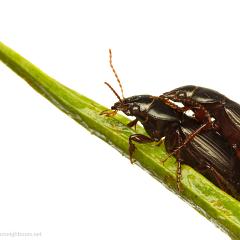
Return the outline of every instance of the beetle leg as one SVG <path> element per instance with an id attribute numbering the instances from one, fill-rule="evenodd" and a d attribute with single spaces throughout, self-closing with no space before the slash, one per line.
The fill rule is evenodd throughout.
<path id="1" fill-rule="evenodd" d="M 202 132 L 201 131 L 209 126 L 209 123 L 206 123 L 204 124 L 197 129 L 186 138 L 183 143 L 179 146 L 173 151 L 169 154 L 168 155 L 162 162 L 164 162 L 170 157 L 173 155 L 177 154 L 181 148 L 185 147 L 187 144 L 188 143 L 198 134 L 200 133 L 198 132 Z"/>
<path id="2" fill-rule="evenodd" d="M 238 146 L 236 147 L 232 147 L 235 149 L 236 155 L 240 160 L 240 147 Z"/>
<path id="3" fill-rule="evenodd" d="M 181 184 L 182 170 L 181 165 L 182 161 L 181 158 L 177 157 L 176 160 L 177 158 L 177 170 L 176 174 L 178 175 L 176 175 L 177 181 L 177 189 L 180 193 L 181 191 Z"/>
<path id="4" fill-rule="evenodd" d="M 203 173 L 207 171 L 211 173 L 211 177 L 212 175 L 216 181 L 216 185 L 221 189 L 224 191 L 226 191 L 226 187 L 224 183 L 224 179 L 222 175 L 219 173 L 218 172 L 213 166 L 208 163 L 201 163 L 197 168 L 197 170 L 201 173 Z"/>
<path id="5" fill-rule="evenodd" d="M 207 170 L 210 170 L 214 177 L 219 187 L 224 191 L 226 190 L 226 187 L 224 185 L 223 177 L 213 168 L 215 167 L 211 167 L 213 166 L 207 164 L 206 166 Z"/>
<path id="6" fill-rule="evenodd" d="M 132 127 L 134 126 L 136 131 L 136 126 L 138 121 L 137 117 L 136 119 L 128 123 L 127 126 L 131 128 Z"/>
<path id="7" fill-rule="evenodd" d="M 133 154 L 136 149 L 135 144 L 134 146 L 133 141 L 139 143 L 150 143 L 155 141 L 151 138 L 147 136 L 140 134 L 134 134 L 129 137 L 129 154 L 131 163 L 135 163 L 134 162 L 132 158 Z"/>
<path id="8" fill-rule="evenodd" d="M 180 156 L 180 152 L 178 152 L 176 153 L 177 169 L 176 173 L 177 185 L 177 189 L 180 193 L 181 191 L 181 182 L 182 172 L 181 163 L 183 162 Z M 182 140 L 180 136 L 179 134 L 177 140 L 178 146 L 181 145 L 181 140 Z"/>
<path id="9" fill-rule="evenodd" d="M 205 108 L 205 107 L 198 103 L 190 99 L 186 98 L 185 100 L 188 104 L 190 101 L 191 100 L 191 104 L 195 107 L 197 107 L 199 112 L 197 113 L 201 113 L 204 117 L 205 116 L 207 120 L 206 120 L 204 124 L 203 124 L 186 138 L 185 140 L 180 146 L 167 156 L 167 158 L 162 161 L 164 162 L 171 156 L 177 153 L 181 148 L 186 146 L 188 142 L 189 142 L 198 134 L 203 130 L 206 129 L 217 129 L 217 126 L 214 121 L 213 122 L 209 113 Z M 189 101 L 187 101 L 188 99 Z"/>
<path id="10" fill-rule="evenodd" d="M 208 122 L 209 124 L 212 123 L 211 115 L 210 114 L 208 110 L 201 104 L 191 98 L 187 97 L 183 98 L 177 97 L 179 96 L 169 97 L 171 98 L 165 97 L 164 94 L 162 98 L 164 99 L 164 97 L 167 99 L 166 102 L 167 105 L 167 100 L 169 100 L 169 99 L 173 101 L 180 102 L 187 105 L 187 110 L 193 110 L 196 119 L 204 123 Z M 169 106 L 171 107 L 170 104 Z"/>
<path id="11" fill-rule="evenodd" d="M 186 106 L 180 107 L 176 104 L 174 102 L 170 101 L 170 99 L 162 95 L 161 95 L 157 97 L 153 97 L 154 99 L 158 99 L 162 101 L 165 104 L 171 108 L 179 112 L 186 112 L 186 111 L 191 109 L 191 107 L 190 106 Z"/>

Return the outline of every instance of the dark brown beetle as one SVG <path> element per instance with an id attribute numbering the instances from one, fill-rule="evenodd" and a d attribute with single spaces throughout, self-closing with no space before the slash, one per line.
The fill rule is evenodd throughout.
<path id="1" fill-rule="evenodd" d="M 206 128 L 212 128 L 218 131 L 232 146 L 235 150 L 237 156 L 240 160 L 240 105 L 233 101 L 229 99 L 225 96 L 214 90 L 206 88 L 189 85 L 190 86 L 184 86 L 173 90 L 162 95 L 167 98 L 177 102 L 180 102 L 185 105 L 185 108 L 189 108 L 194 112 L 196 120 L 202 123 L 206 123 Z M 211 119 L 214 118 L 214 120 Z"/>
<path id="2" fill-rule="evenodd" d="M 158 98 L 152 99 L 152 96 L 146 95 L 141 95 L 123 99 L 123 102 L 117 102 L 112 106 L 112 110 L 124 112 L 127 116 L 132 116 L 136 117 L 136 120 L 141 122 L 149 136 L 138 134 L 134 134 L 129 137 L 129 151 L 131 160 L 135 149 L 134 142 L 141 143 L 159 142 L 161 139 L 165 138 L 164 140 L 167 152 L 174 155 L 176 157 L 177 165 L 177 183 L 178 189 L 180 189 L 181 171 L 181 164 L 183 163 L 192 167 L 205 176 L 226 192 L 239 199 L 240 189 L 240 162 L 235 155 L 233 150 L 223 137 L 214 130 L 210 129 L 204 132 L 200 132 L 192 139 L 188 142 L 188 136 L 195 132 L 199 127 L 199 123 L 194 119 L 178 112 L 168 106 Z M 181 147 L 186 140 L 188 143 L 183 147 Z"/>
<path id="3" fill-rule="evenodd" d="M 128 126 L 132 126 L 136 125 L 138 121 L 142 124 L 149 136 L 138 134 L 134 134 L 129 137 L 129 151 L 131 162 L 135 147 L 134 142 L 143 144 L 145 143 L 158 142 L 164 139 L 167 152 L 176 157 L 177 165 L 177 186 L 180 190 L 181 172 L 181 163 L 189 165 L 205 176 L 226 192 L 239 199 L 240 191 L 240 168 L 240 162 L 236 157 L 232 148 L 226 141 L 224 137 L 211 128 L 204 132 L 200 130 L 206 125 L 201 125 L 193 118 L 187 116 L 174 105 L 172 106 L 163 98 L 155 97 L 148 95 L 140 95 L 121 99 L 112 87 L 107 83 L 119 100 L 111 108 L 111 110 L 107 110 L 101 113 L 110 116 L 115 115 L 117 111 L 121 111 L 128 116 L 134 116 L 136 119 L 129 123 Z M 110 64 L 119 83 L 120 82 L 111 62 L 111 51 L 110 53 Z M 122 87 L 120 83 L 121 90 L 123 94 Z M 191 139 L 188 137 L 195 135 Z"/>

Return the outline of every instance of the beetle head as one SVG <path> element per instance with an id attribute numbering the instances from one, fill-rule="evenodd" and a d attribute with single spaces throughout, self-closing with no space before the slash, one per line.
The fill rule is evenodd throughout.
<path id="1" fill-rule="evenodd" d="M 112 110 L 117 111 L 121 111 L 127 115 L 128 116 L 140 116 L 144 114 L 147 110 L 151 104 L 153 100 L 150 95 L 136 95 L 138 96 L 134 96 L 122 99 L 114 104 L 111 108 Z"/>
<path id="2" fill-rule="evenodd" d="M 118 94 L 109 83 L 105 82 L 106 85 L 108 86 L 118 99 L 119 101 L 114 104 L 111 108 L 111 110 L 106 110 L 101 113 L 104 114 L 108 116 L 113 116 L 119 111 L 121 111 L 128 116 L 144 117 L 144 115 L 151 104 L 153 100 L 150 95 L 141 95 L 125 98 L 123 92 L 123 88 L 120 80 L 116 71 L 113 66 L 112 61 L 112 53 L 110 48 L 109 51 L 109 60 L 110 66 L 113 72 L 121 90 L 122 98 L 118 95 Z"/>
<path id="3" fill-rule="evenodd" d="M 186 86 L 180 87 L 173 90 L 169 92 L 163 94 L 163 96 L 173 100 L 179 100 L 188 98 L 192 98 L 196 89 L 197 89 L 197 87 L 192 85 L 188 85 Z"/>
<path id="4" fill-rule="evenodd" d="M 118 94 L 109 83 L 105 82 L 106 85 L 108 86 L 118 99 L 119 101 L 114 104 L 111 108 L 111 110 L 105 110 L 100 114 L 104 114 L 108 116 L 113 116 L 118 112 L 116 111 L 121 111 L 127 115 L 128 116 L 142 116 L 143 113 L 146 108 L 147 110 L 147 106 L 150 106 L 152 100 L 149 95 L 142 95 L 125 98 L 123 92 L 123 88 L 120 80 L 115 69 L 114 68 L 112 62 L 112 53 L 110 48 L 109 51 L 109 60 L 110 66 L 115 76 L 121 90 L 122 98 L 118 95 Z"/>

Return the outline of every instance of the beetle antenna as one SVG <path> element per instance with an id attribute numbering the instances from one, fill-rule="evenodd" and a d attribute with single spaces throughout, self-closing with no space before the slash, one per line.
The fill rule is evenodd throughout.
<path id="1" fill-rule="evenodd" d="M 109 60 L 110 66 L 117 80 L 121 90 L 122 96 L 123 100 L 124 99 L 123 88 L 120 80 L 116 71 L 113 66 L 112 61 L 112 52 L 110 48 L 109 51 Z"/>
<path id="2" fill-rule="evenodd" d="M 122 100 L 117 93 L 109 83 L 105 82 L 103 83 L 106 84 L 116 96 L 121 103 L 122 103 Z"/>

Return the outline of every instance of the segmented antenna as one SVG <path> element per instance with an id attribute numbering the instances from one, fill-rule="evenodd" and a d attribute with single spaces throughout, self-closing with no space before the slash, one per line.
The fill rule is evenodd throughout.
<path id="1" fill-rule="evenodd" d="M 105 82 L 103 83 L 106 84 L 112 91 L 116 96 L 121 103 L 122 103 L 122 100 L 117 93 L 109 83 Z"/>
<path id="2" fill-rule="evenodd" d="M 115 69 L 114 68 L 112 62 L 112 52 L 110 48 L 109 51 L 109 60 L 110 66 L 117 80 L 121 90 L 122 96 L 123 100 L 124 99 L 123 88 L 120 80 Z M 114 89 L 108 85 L 112 90 Z M 115 94 L 116 94 L 116 93 L 114 90 Z"/>

